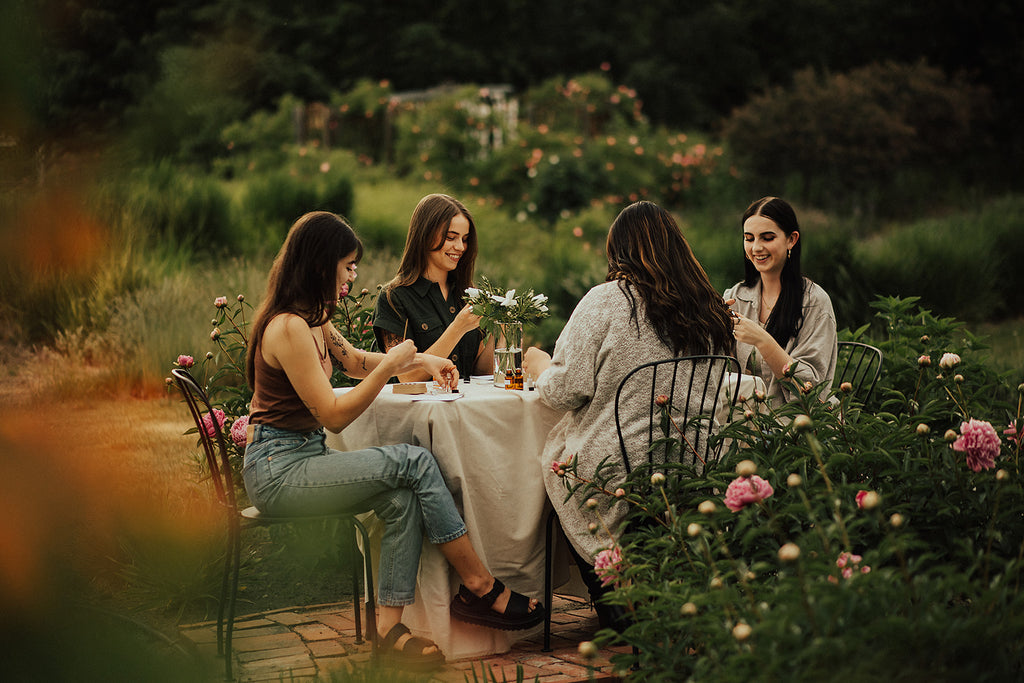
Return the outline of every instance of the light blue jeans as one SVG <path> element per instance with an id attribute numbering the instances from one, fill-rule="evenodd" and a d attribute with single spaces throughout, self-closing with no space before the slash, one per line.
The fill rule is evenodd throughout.
<path id="1" fill-rule="evenodd" d="M 402 606 L 414 603 L 416 578 L 424 535 L 433 544 L 447 543 L 465 534 L 467 530 L 432 453 L 424 448 L 407 444 L 375 447 L 348 453 L 326 448 L 323 428 L 306 434 L 255 424 L 253 440 L 245 450 L 243 477 L 248 497 L 258 509 L 267 514 L 300 515 L 342 512 L 360 513 L 372 510 L 386 524 L 381 546 L 378 603 L 387 606 Z"/>

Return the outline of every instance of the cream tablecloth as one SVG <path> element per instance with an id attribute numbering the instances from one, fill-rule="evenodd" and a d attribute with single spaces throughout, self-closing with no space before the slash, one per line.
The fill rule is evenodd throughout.
<path id="1" fill-rule="evenodd" d="M 433 452 L 466 522 L 473 545 L 489 570 L 513 589 L 543 601 L 544 527 L 549 505 L 541 478 L 541 453 L 548 433 L 560 415 L 540 402 L 535 391 L 508 391 L 483 383 L 459 381 L 462 398 L 449 402 L 396 394 L 387 385 L 371 406 L 339 435 L 328 434 L 328 446 L 341 450 L 355 450 L 375 445 L 409 443 L 425 447 Z M 513 641 L 535 632 L 504 632 L 469 625 L 449 619 L 449 605 L 460 580 L 435 546 L 425 542 L 418 575 L 416 604 L 407 607 L 402 619 L 414 633 L 432 638 L 451 661 L 508 651 Z M 561 581 L 570 579 L 567 562 L 562 561 Z M 380 549 L 374 548 L 371 553 L 376 566 Z M 371 535 L 379 539 L 372 527 L 380 522 L 370 520 Z"/>

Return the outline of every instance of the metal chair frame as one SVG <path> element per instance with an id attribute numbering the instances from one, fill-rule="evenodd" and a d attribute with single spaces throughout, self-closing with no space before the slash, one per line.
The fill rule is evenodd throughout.
<path id="1" fill-rule="evenodd" d="M 263 514 L 254 506 L 239 510 L 228 446 L 220 429 L 213 436 L 204 429 L 203 417 L 208 414 L 213 425 L 217 424 L 212 405 L 203 387 L 185 369 L 175 368 L 172 372 L 174 380 L 181 391 L 197 428 L 218 505 L 225 514 L 227 529 L 227 545 L 222 576 L 217 621 L 217 652 L 225 659 L 225 680 L 233 680 L 232 642 L 240 567 L 241 532 L 245 529 L 284 523 L 337 520 L 352 527 L 353 533 L 348 538 L 348 550 L 355 550 L 357 538 L 362 540 L 362 572 L 368 598 L 366 602 L 366 632 L 371 639 L 376 635 L 376 609 L 373 584 L 369 537 L 364 526 L 353 513 L 300 516 L 274 516 Z M 359 603 L 361 592 L 358 572 L 353 568 L 353 598 L 357 645 L 364 641 Z"/>
<path id="2" fill-rule="evenodd" d="M 838 343 L 838 352 L 836 372 L 834 376 L 833 387 L 837 388 L 844 382 L 849 381 L 853 386 L 855 395 L 864 403 L 868 402 L 881 375 L 882 370 L 883 354 L 881 350 L 871 345 L 861 342 L 843 341 Z M 867 383 L 867 392 L 861 397 L 860 392 Z"/>
<path id="3" fill-rule="evenodd" d="M 692 446 L 696 452 L 701 453 L 705 466 L 711 453 L 711 416 L 701 409 L 708 396 L 716 397 L 715 407 L 729 371 L 740 375 L 740 365 L 732 356 L 710 355 L 686 356 L 644 363 L 628 373 L 619 384 L 615 400 L 615 418 L 620 450 L 627 474 L 633 470 L 622 432 L 620 404 L 623 390 L 629 382 L 638 380 L 642 373 L 649 372 L 649 390 L 646 400 L 648 415 L 648 437 L 647 441 L 649 462 L 653 465 L 655 456 L 650 447 L 661 435 L 660 407 L 656 402 L 659 392 L 659 370 L 666 370 L 670 379 L 669 402 L 674 406 L 676 396 L 685 395 L 687 399 L 680 424 L 684 430 L 693 420 L 708 420 L 709 428 L 701 440 L 699 428 Z M 560 529 L 556 513 L 553 509 L 548 515 L 546 526 L 544 593 L 549 608 L 544 623 L 543 652 L 551 652 L 551 608 L 553 604 L 553 558 L 555 538 Z M 738 397 L 740 383 L 736 381 L 730 389 L 729 404 L 734 405 Z M 689 379 L 680 383 L 680 366 L 690 365 Z M 703 361 L 707 361 L 706 371 L 695 371 Z M 689 400 L 691 396 L 702 396 L 699 402 Z"/>

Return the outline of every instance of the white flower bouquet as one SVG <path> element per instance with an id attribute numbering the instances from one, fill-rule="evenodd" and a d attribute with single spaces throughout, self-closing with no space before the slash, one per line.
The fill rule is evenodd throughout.
<path id="1" fill-rule="evenodd" d="M 507 290 L 493 285 L 485 278 L 480 277 L 480 286 L 467 288 L 464 299 L 472 308 L 473 313 L 482 317 L 481 328 L 488 333 L 495 333 L 501 325 L 512 324 L 532 324 L 548 316 L 547 295 L 537 294 L 531 289 L 517 293 L 516 289 Z"/>

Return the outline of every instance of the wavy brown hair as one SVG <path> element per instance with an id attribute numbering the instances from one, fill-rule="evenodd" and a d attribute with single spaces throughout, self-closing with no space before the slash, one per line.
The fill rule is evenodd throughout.
<path id="1" fill-rule="evenodd" d="M 388 295 L 395 287 L 411 285 L 416 282 L 427 267 L 428 254 L 442 247 L 452 219 L 460 214 L 466 218 L 469 224 L 466 248 L 456 267 L 448 276 L 449 287 L 461 293 L 473 284 L 473 276 L 478 248 L 475 224 L 471 214 L 461 202 L 445 194 L 431 194 L 422 198 L 413 212 L 402 257 L 396 277 L 385 285 L 384 290 Z"/>
<path id="2" fill-rule="evenodd" d="M 263 334 L 270 320 L 279 313 L 288 312 L 302 317 L 311 328 L 322 325 L 332 318 L 337 306 L 337 270 L 340 261 L 355 251 L 357 261 L 361 259 L 363 248 L 360 241 L 346 221 L 333 213 L 319 211 L 305 214 L 294 223 L 273 263 L 269 276 L 266 294 L 255 315 L 246 356 L 246 377 L 250 387 L 255 388 L 255 352 L 261 343 Z"/>
<path id="3" fill-rule="evenodd" d="M 618 280 L 620 288 L 631 302 L 631 321 L 639 327 L 640 323 L 635 295 L 642 299 L 646 317 L 663 343 L 677 355 L 731 353 L 734 344 L 729 310 L 697 260 L 670 213 L 652 202 L 642 201 L 628 206 L 618 216 L 609 229 L 606 250 L 609 265 L 607 281 Z"/>

